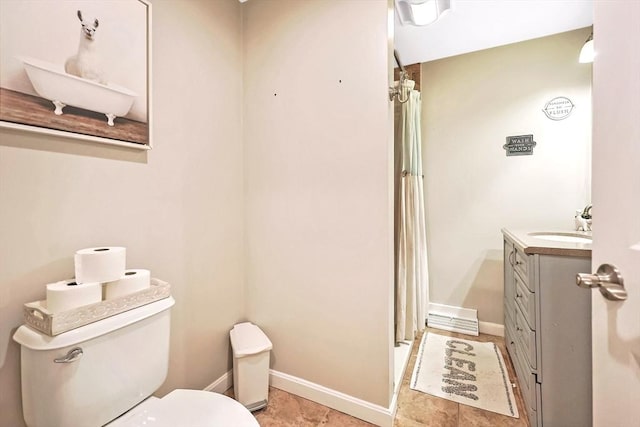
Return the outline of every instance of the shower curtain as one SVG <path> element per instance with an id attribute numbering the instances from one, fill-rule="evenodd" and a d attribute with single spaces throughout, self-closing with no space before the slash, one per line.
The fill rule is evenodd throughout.
<path id="1" fill-rule="evenodd" d="M 401 105 L 401 115 L 396 134 L 399 156 L 396 162 L 396 173 L 401 175 L 397 177 L 396 214 L 396 311 L 395 315 L 396 341 L 413 340 L 417 332 L 424 329 L 428 302 L 428 280 L 426 234 L 421 147 L 421 96 L 419 91 L 413 90 L 415 82 L 407 81 L 409 96 L 409 100 Z"/>

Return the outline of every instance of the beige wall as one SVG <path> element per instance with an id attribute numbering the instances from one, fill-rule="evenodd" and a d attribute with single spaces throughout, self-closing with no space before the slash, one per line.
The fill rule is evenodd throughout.
<path id="1" fill-rule="evenodd" d="M 159 394 L 175 387 L 202 388 L 231 368 L 227 331 L 244 316 L 243 161 L 241 122 L 242 65 L 240 4 L 236 1 L 153 1 L 153 82 L 154 148 L 149 153 L 15 131 L 0 130 L 0 426 L 21 426 L 19 347 L 10 337 L 21 322 L 22 303 L 43 298 L 45 283 L 73 276 L 73 253 L 77 249 L 99 245 L 122 245 L 128 247 L 128 266 L 151 269 L 153 276 L 169 281 L 177 303 L 173 311 L 170 376 Z"/>
<path id="2" fill-rule="evenodd" d="M 431 302 L 478 309 L 479 320 L 503 324 L 502 239 L 500 229 L 506 227 L 536 230 L 555 229 L 572 230 L 574 210 L 583 208 L 590 200 L 591 90 L 591 65 L 577 63 L 578 52 L 591 31 L 587 28 L 538 39 L 423 64 L 422 88 L 423 110 L 423 149 L 431 289 Z M 506 157 L 503 147 L 507 135 L 533 134 L 537 145 L 532 156 Z M 576 106 L 571 116 L 561 121 L 548 120 L 542 111 L 547 101 L 558 96 L 567 96 Z"/>
<path id="3" fill-rule="evenodd" d="M 235 322 L 249 318 L 262 326 L 274 343 L 273 368 L 387 407 L 390 396 L 392 248 L 389 126 L 387 1 L 252 2 L 245 4 L 244 35 L 239 2 L 232 0 L 153 1 L 153 85 L 154 149 L 149 153 L 9 130 L 0 130 L 0 389 L 0 426 L 21 426 L 19 348 L 10 338 L 21 322 L 21 304 L 44 297 L 44 284 L 73 276 L 73 251 L 96 245 L 122 245 L 128 247 L 128 266 L 152 269 L 153 276 L 169 281 L 177 304 L 173 311 L 170 375 L 159 395 L 175 387 L 202 388 L 231 368 L 227 331 Z M 243 81 L 242 37 L 247 72 Z M 242 84 L 246 114 L 243 124 Z M 351 25 L 335 25 L 348 17 Z"/>
<path id="4" fill-rule="evenodd" d="M 389 137 L 391 104 L 388 100 L 387 0 L 361 1 L 290 0 L 286 1 L 250 1 L 244 5 L 244 107 L 247 255 L 247 295 L 249 319 L 261 325 L 274 344 L 272 368 L 385 407 L 389 405 L 390 381 L 392 255 L 392 192 L 391 181 L 392 155 Z"/>

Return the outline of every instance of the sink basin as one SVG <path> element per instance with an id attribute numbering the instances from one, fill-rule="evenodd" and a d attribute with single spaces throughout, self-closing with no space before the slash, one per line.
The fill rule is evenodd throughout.
<path id="1" fill-rule="evenodd" d="M 551 241 L 571 243 L 592 243 L 592 237 L 584 234 L 567 232 L 533 232 L 527 234 L 535 238 Z"/>

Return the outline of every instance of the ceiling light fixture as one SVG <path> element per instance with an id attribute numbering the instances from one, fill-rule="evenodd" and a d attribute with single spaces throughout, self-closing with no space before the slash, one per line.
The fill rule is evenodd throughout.
<path id="1" fill-rule="evenodd" d="M 592 63 L 594 60 L 595 54 L 593 36 L 593 32 L 592 32 L 580 51 L 579 60 L 580 63 Z"/>
<path id="2" fill-rule="evenodd" d="M 399 19 L 402 24 L 409 24 L 417 26 L 424 26 L 434 22 L 443 14 L 449 10 L 451 6 L 451 0 L 395 0 L 395 4 Z"/>

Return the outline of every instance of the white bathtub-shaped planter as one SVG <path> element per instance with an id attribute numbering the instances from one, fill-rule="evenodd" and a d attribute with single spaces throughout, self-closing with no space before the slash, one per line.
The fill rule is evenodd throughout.
<path id="1" fill-rule="evenodd" d="M 105 114 L 108 120 L 108 126 L 114 126 L 114 118 L 125 116 L 129 111 L 135 99 L 137 94 L 123 87 L 113 84 L 105 85 L 68 74 L 64 71 L 63 67 L 33 58 L 21 57 L 20 59 L 23 63 L 28 76 L 35 90 L 41 97 L 52 101 L 55 106 L 55 115 L 63 115 L 63 108 L 68 105 Z"/>

